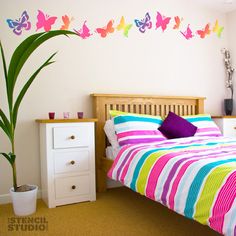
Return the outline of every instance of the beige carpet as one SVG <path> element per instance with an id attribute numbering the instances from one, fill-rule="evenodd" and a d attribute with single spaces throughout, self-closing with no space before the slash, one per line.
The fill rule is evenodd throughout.
<path id="1" fill-rule="evenodd" d="M 14 222 L 18 219 L 14 217 L 11 204 L 0 205 L 0 236 L 15 235 L 50 235 L 57 236 L 59 235 L 72 236 L 76 235 L 81 236 L 117 236 L 141 236 L 145 235 L 152 236 L 209 236 L 219 235 L 206 226 L 203 226 L 198 223 L 185 218 L 167 209 L 160 204 L 150 200 L 124 187 L 109 190 L 105 193 L 97 194 L 97 201 L 93 202 L 87 202 L 63 206 L 52 209 L 48 209 L 41 199 L 38 202 L 36 214 L 32 215 L 30 219 L 46 220 L 47 223 L 43 222 L 40 226 L 40 223 L 34 225 L 33 227 L 41 227 L 42 231 L 36 230 L 29 231 L 31 223 L 27 223 L 27 231 L 16 230 Z"/>

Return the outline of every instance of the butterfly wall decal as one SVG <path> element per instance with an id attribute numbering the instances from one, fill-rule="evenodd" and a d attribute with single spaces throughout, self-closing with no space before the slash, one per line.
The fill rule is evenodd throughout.
<path id="1" fill-rule="evenodd" d="M 190 30 L 190 25 L 188 24 L 186 31 L 182 32 L 183 31 L 180 31 L 183 36 L 188 40 L 194 37 L 194 36 L 191 29 Z"/>
<path id="2" fill-rule="evenodd" d="M 9 27 L 12 29 L 13 29 L 13 31 L 16 35 L 20 35 L 22 34 L 22 30 L 24 29 L 26 30 L 30 30 L 31 28 L 31 22 L 29 21 L 29 17 L 26 11 L 24 11 L 19 19 L 14 20 L 10 19 L 7 19 L 6 22 L 7 22 Z"/>
<path id="3" fill-rule="evenodd" d="M 114 28 L 113 26 L 114 20 L 110 20 L 106 26 L 102 28 L 98 28 L 94 31 L 98 33 L 99 33 L 102 38 L 105 38 L 109 33 L 113 33 L 115 29 Z"/>
<path id="4" fill-rule="evenodd" d="M 152 27 L 151 17 L 150 16 L 148 12 L 147 12 L 145 16 L 145 18 L 140 20 L 136 19 L 134 21 L 136 25 L 139 29 L 139 30 L 141 33 L 145 33 L 146 29 L 151 29 Z"/>
<path id="5" fill-rule="evenodd" d="M 224 29 L 224 27 L 223 26 L 219 26 L 218 20 L 216 20 L 215 25 L 216 26 L 214 26 L 212 31 L 217 34 L 217 35 L 220 39 L 222 33 Z"/>
<path id="6" fill-rule="evenodd" d="M 84 21 L 83 25 L 81 29 L 77 30 L 74 29 L 74 30 L 78 35 L 79 36 L 83 39 L 85 39 L 89 38 L 92 34 L 91 34 L 89 29 L 86 24 L 87 21 Z"/>
<path id="7" fill-rule="evenodd" d="M 183 18 L 178 17 L 180 16 L 175 16 L 174 18 L 175 22 L 175 26 L 174 24 L 173 29 L 179 29 L 180 27 L 180 25 L 183 20 Z"/>
<path id="8" fill-rule="evenodd" d="M 65 15 L 63 16 L 62 17 L 63 24 L 60 29 L 61 30 L 68 30 L 71 23 L 74 19 L 72 16 L 71 19 L 66 15 Z"/>
<path id="9" fill-rule="evenodd" d="M 162 15 L 158 12 L 157 11 L 156 22 L 156 29 L 159 29 L 157 28 L 161 27 L 163 32 L 166 30 L 168 24 L 170 23 L 171 17 L 166 17 Z"/>
<path id="10" fill-rule="evenodd" d="M 126 37 L 128 37 L 129 30 L 131 29 L 132 25 L 133 24 L 126 24 L 125 21 L 124 16 L 122 16 L 119 24 L 116 28 L 118 31 L 123 30 L 123 35 Z"/>
<path id="11" fill-rule="evenodd" d="M 205 28 L 201 30 L 197 30 L 197 32 L 196 32 L 200 37 L 200 38 L 204 39 L 208 34 L 209 36 L 211 31 L 210 30 L 210 24 L 208 23 L 205 27 Z"/>
<path id="12" fill-rule="evenodd" d="M 41 28 L 45 28 L 43 29 L 47 32 L 50 31 L 52 26 L 55 22 L 57 18 L 56 16 L 50 16 L 46 14 L 45 14 L 40 10 L 38 10 L 37 20 L 36 27 L 36 31 Z"/>

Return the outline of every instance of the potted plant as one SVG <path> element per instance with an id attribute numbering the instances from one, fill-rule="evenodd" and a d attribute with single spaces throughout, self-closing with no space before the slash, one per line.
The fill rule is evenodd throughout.
<path id="1" fill-rule="evenodd" d="M 52 60 L 56 53 L 52 54 L 26 81 L 26 82 L 15 99 L 14 94 L 16 82 L 19 76 L 21 70 L 24 65 L 29 58 L 32 53 L 42 44 L 49 39 L 59 35 L 64 35 L 75 34 L 74 32 L 62 30 L 56 30 L 52 31 L 34 34 L 25 39 L 15 50 L 11 57 L 10 62 L 8 67 L 7 65 L 2 44 L 0 43 L 0 50 L 5 80 L 8 112 L 4 112 L 0 107 L 0 127 L 6 136 L 9 140 L 11 145 L 11 151 L 8 153 L 4 152 L 0 152 L 1 156 L 3 156 L 8 161 L 12 168 L 13 183 L 13 187 L 9 190 L 12 198 L 14 211 L 16 215 L 28 215 L 34 213 L 36 209 L 37 186 L 33 185 L 26 185 L 18 186 L 17 181 L 16 165 L 15 140 L 15 131 L 16 129 L 18 112 L 23 98 L 28 90 L 30 86 L 42 69 L 55 62 Z"/>

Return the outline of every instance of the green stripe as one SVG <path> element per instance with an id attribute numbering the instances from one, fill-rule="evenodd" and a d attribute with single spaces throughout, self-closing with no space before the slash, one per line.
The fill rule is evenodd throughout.
<path id="1" fill-rule="evenodd" d="M 157 152 L 152 153 L 146 160 L 142 167 L 137 180 L 136 185 L 136 191 L 143 195 L 145 195 L 146 186 L 148 179 L 148 175 L 150 174 L 150 170 L 155 163 L 158 158 L 159 160 L 159 158 L 169 152 L 165 151 L 160 151 L 159 153 L 157 149 Z"/>
<path id="2" fill-rule="evenodd" d="M 235 169 L 236 165 L 235 163 L 228 163 L 222 166 L 215 168 L 207 178 L 203 188 L 202 192 L 196 205 L 196 210 L 193 218 L 203 224 L 206 225 L 211 213 L 210 211 L 218 191 L 220 187 L 224 181 L 227 175 Z"/>

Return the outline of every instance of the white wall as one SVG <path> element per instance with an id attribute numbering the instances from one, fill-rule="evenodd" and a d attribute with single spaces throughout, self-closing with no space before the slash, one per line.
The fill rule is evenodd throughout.
<path id="1" fill-rule="evenodd" d="M 231 56 L 232 67 L 236 69 L 236 34 L 235 30 L 236 18 L 236 11 L 234 11 L 227 14 L 228 36 L 228 43 Z M 235 78 L 236 74 L 234 72 L 234 91 L 236 91 L 236 87 Z M 236 103 L 234 100 L 234 114 L 236 114 Z M 234 97 L 235 99 L 235 95 L 234 93 Z"/>
<path id="2" fill-rule="evenodd" d="M 126 39 L 119 31 L 102 40 L 97 34 L 87 40 L 82 40 L 78 37 L 67 38 L 63 37 L 53 39 L 40 48 L 37 53 L 33 55 L 30 62 L 23 71 L 21 80 L 28 75 L 53 52 L 59 51 L 56 57 L 56 63 L 45 69 L 34 83 L 23 102 L 20 112 L 16 136 L 17 167 L 19 184 L 27 183 L 40 184 L 40 171 L 39 150 L 38 127 L 34 120 L 38 118 L 46 118 L 48 111 L 55 111 L 58 117 L 62 116 L 62 111 L 68 111 L 75 116 L 75 111 L 84 111 L 87 118 L 92 116 L 91 100 L 88 94 L 95 93 L 132 93 L 164 95 L 181 95 L 202 96 L 206 97 L 206 112 L 213 114 L 221 114 L 222 100 L 225 94 L 224 81 L 224 71 L 220 49 L 227 46 L 227 31 L 225 15 L 220 13 L 203 8 L 187 0 L 133 1 L 104 0 L 96 1 L 89 0 L 45 1 L 14 0 L 1 2 L 0 15 L 0 37 L 5 48 L 6 54 L 8 59 L 14 48 L 21 40 L 35 31 L 37 10 L 40 9 L 51 15 L 61 16 L 67 14 L 74 17 L 73 26 L 78 29 L 85 19 L 92 29 L 103 26 L 111 19 L 115 20 L 116 26 L 123 14 L 127 22 L 133 22 L 134 18 L 142 19 L 148 10 L 153 20 L 153 29 L 142 35 L 134 25 Z M 203 40 L 196 37 L 188 41 L 183 38 L 180 33 L 168 28 L 165 33 L 155 30 L 155 19 L 157 10 L 166 15 L 174 16 L 178 15 L 184 18 L 183 31 L 189 22 L 194 30 L 204 27 L 209 21 L 212 25 L 218 19 L 225 29 L 220 39 L 213 34 Z M 33 28 L 30 32 L 24 32 L 23 36 L 15 36 L 6 24 L 6 18 L 16 19 L 24 10 L 28 11 Z M 10 168 L 4 159 L 0 159 L 0 194 L 6 194 L 12 185 Z M 8 152 L 9 148 L 6 140 L 1 135 L 0 150 Z M 4 101 L 1 95 L 0 106 L 6 108 Z M 0 95 L 4 90 L 3 81 L 0 85 Z M 58 21 L 53 28 L 59 28 L 62 22 Z M 23 82 L 18 82 L 18 89 Z M 173 23 L 169 24 L 173 27 Z"/>

